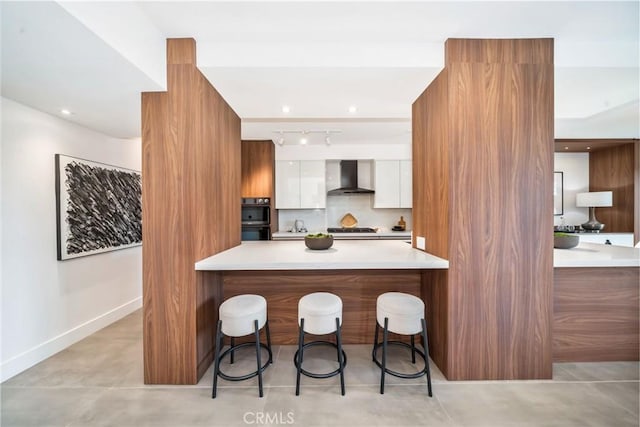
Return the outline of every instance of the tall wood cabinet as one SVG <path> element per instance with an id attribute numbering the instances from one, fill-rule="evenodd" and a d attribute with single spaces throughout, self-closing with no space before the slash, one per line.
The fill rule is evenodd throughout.
<path id="1" fill-rule="evenodd" d="M 266 196 L 273 197 L 274 193 L 274 173 L 275 151 L 274 146 L 271 140 L 261 140 L 251 141 L 243 140 L 241 146 L 241 193 L 242 197 L 262 197 Z"/>
<path id="2" fill-rule="evenodd" d="M 241 146 L 241 197 L 269 197 L 271 200 L 271 229 L 272 233 L 278 230 L 277 218 L 275 206 L 275 148 L 272 140 L 243 140 Z"/>

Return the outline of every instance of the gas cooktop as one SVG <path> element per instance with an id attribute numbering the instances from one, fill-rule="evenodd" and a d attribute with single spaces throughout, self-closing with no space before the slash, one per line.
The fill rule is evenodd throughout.
<path id="1" fill-rule="evenodd" d="M 377 231 L 373 228 L 365 227 L 339 228 L 333 228 L 329 227 L 327 230 L 328 233 L 374 233 Z"/>

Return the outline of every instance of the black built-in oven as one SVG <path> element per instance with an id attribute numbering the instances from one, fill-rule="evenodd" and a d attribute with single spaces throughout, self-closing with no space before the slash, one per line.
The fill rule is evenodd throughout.
<path id="1" fill-rule="evenodd" d="M 271 240 L 270 219 L 270 199 L 267 197 L 261 197 L 257 198 L 243 198 L 241 208 L 241 218 L 242 234 L 241 238 L 243 241 L 254 240 Z"/>

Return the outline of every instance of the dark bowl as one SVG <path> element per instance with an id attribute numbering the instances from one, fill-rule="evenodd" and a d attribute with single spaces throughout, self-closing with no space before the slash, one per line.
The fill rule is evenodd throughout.
<path id="1" fill-rule="evenodd" d="M 562 235 L 554 234 L 554 248 L 563 249 L 569 249 L 574 247 L 579 244 L 579 236 L 575 235 L 561 234 Z"/>
<path id="2" fill-rule="evenodd" d="M 330 248 L 333 244 L 333 236 L 329 237 L 315 238 L 305 237 L 305 244 L 309 249 L 314 250 L 325 250 Z"/>

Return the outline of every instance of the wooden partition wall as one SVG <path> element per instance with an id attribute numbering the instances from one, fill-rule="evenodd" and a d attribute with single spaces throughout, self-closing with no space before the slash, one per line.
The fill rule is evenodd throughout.
<path id="1" fill-rule="evenodd" d="M 195 272 L 194 262 L 240 244 L 240 119 L 196 67 L 195 43 L 194 39 L 168 39 L 167 44 L 167 92 L 142 93 L 143 252 L 144 378 L 146 384 L 195 384 L 212 360 L 213 338 L 217 314 L 215 309 L 221 298 L 214 283 L 219 277 Z"/>
<path id="2" fill-rule="evenodd" d="M 425 236 L 427 251 L 449 260 L 449 270 L 424 273 L 431 286 L 425 290 L 433 360 L 450 380 L 552 378 L 551 336 L 553 279 L 552 194 L 554 135 L 553 39 L 508 40 L 483 40 L 449 39 L 445 44 L 445 68 L 413 104 L 413 236 Z"/>

